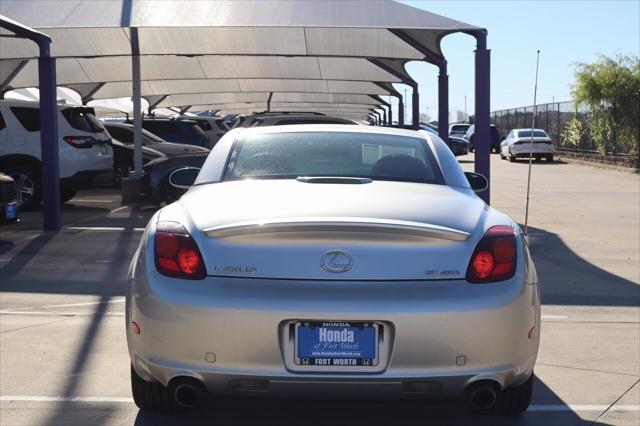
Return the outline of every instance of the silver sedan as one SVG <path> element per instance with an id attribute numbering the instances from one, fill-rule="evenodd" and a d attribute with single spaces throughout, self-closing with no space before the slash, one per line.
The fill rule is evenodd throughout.
<path id="1" fill-rule="evenodd" d="M 219 141 L 200 170 L 183 169 L 170 176 L 173 185 L 190 189 L 176 202 L 159 210 L 148 224 L 130 267 L 126 314 L 133 397 L 139 408 L 152 411 L 195 406 L 207 395 L 267 395 L 289 397 L 329 397 L 440 398 L 465 396 L 476 409 L 514 415 L 526 410 L 531 399 L 534 367 L 539 346 L 540 302 L 537 278 L 525 239 L 517 224 L 504 214 L 486 205 L 474 192 L 487 186 L 483 176 L 464 173 L 445 143 L 428 132 L 346 125 L 294 125 L 231 130 Z"/>

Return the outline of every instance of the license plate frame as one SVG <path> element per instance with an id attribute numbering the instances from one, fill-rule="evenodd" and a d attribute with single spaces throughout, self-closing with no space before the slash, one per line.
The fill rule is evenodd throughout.
<path id="1" fill-rule="evenodd" d="M 379 363 L 380 340 L 382 336 L 383 328 L 379 323 L 371 321 L 321 321 L 301 320 L 294 323 L 294 335 L 293 344 L 294 362 L 296 366 L 311 367 L 322 367 L 334 369 L 365 368 L 378 367 Z M 354 332 L 354 338 L 358 344 L 363 343 L 361 339 L 372 340 L 367 342 L 370 347 L 363 350 L 361 354 L 357 354 L 358 349 L 330 348 L 329 351 L 338 351 L 343 353 L 326 354 L 309 354 L 309 348 L 301 348 L 301 340 L 309 340 L 308 333 L 319 327 L 323 327 L 335 332 L 346 329 Z M 363 332 L 372 336 L 365 336 L 361 334 L 356 340 L 355 335 Z M 301 337 L 301 332 L 308 334 Z M 338 345 L 345 342 L 337 342 Z M 316 343 L 327 343 L 317 341 Z"/>

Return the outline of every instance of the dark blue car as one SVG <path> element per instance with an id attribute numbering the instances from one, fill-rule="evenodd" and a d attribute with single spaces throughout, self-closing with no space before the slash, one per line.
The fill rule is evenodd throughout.
<path id="1" fill-rule="evenodd" d="M 209 140 L 205 132 L 199 127 L 195 121 L 187 120 L 157 119 L 147 119 L 142 121 L 142 127 L 146 130 L 169 142 L 200 146 L 205 148 L 209 147 Z"/>

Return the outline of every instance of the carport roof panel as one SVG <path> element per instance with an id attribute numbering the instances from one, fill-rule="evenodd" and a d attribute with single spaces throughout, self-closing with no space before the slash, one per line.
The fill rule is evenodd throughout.
<path id="1" fill-rule="evenodd" d="M 322 58 L 301 56 L 295 57 L 237 56 L 205 56 L 195 57 L 160 55 L 149 55 L 140 57 L 142 80 L 238 79 L 323 80 L 348 80 L 370 82 L 400 82 L 400 79 L 362 58 Z M 57 77 L 59 85 L 67 85 L 89 83 L 132 81 L 130 58 L 125 56 L 90 58 L 58 58 L 57 63 Z M 12 88 L 33 87 L 38 85 L 37 60 L 32 59 L 11 81 Z M 19 60 L 1 60 L 0 65 L 2 74 L 19 65 Z"/>
<path id="2" fill-rule="evenodd" d="M 186 54 L 313 55 L 403 58 L 408 60 L 424 58 L 419 49 L 394 35 L 388 29 L 410 31 L 423 45 L 435 48 L 434 53 L 440 55 L 439 40 L 442 36 L 454 31 L 482 31 L 481 28 L 392 1 L 365 2 L 361 1 L 236 1 L 88 0 L 63 1 L 45 0 L 3 0 L 0 6 L 0 13 L 25 25 L 43 30 L 54 39 L 52 55 L 61 57 L 128 55 L 129 26 L 139 28 L 140 54 Z M 14 43 L 12 48 L 6 49 L 7 40 L 1 40 L 2 59 L 36 57 L 35 47 L 25 43 Z"/>

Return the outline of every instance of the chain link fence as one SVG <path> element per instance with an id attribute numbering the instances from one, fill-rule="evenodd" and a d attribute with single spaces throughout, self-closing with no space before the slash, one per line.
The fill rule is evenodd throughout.
<path id="1" fill-rule="evenodd" d="M 558 102 L 538 105 L 535 127 L 547 131 L 559 152 L 570 152 L 603 156 L 628 157 L 631 163 L 637 164 L 639 151 L 640 129 L 640 93 L 634 93 L 617 98 L 613 103 L 594 109 L 578 106 L 573 102 Z M 503 139 L 514 128 L 531 128 L 534 114 L 534 106 L 529 106 L 492 112 L 491 118 Z"/>

